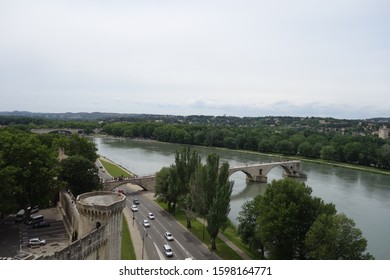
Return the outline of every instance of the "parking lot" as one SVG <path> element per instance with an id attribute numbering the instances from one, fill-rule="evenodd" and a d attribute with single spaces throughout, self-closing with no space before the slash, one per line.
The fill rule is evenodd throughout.
<path id="1" fill-rule="evenodd" d="M 68 245 L 69 243 L 69 239 L 63 222 L 57 208 L 46 209 L 41 210 L 36 213 L 44 216 L 44 221 L 50 225 L 48 227 L 36 228 L 36 226 L 31 225 L 27 225 L 23 223 L 15 223 L 15 216 L 12 215 L 5 219 L 0 226 L 0 236 L 1 242 L 0 257 L 13 257 L 17 255 L 19 251 L 30 253 L 37 255 L 46 254 L 50 254 Z M 28 245 L 28 241 L 32 238 L 40 238 L 46 240 L 46 245 L 30 248 Z"/>

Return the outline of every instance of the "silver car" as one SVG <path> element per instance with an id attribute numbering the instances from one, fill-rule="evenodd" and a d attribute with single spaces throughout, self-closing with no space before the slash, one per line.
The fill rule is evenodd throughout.
<path id="1" fill-rule="evenodd" d="M 163 246 L 163 250 L 164 254 L 168 257 L 172 257 L 173 256 L 173 252 L 170 246 L 169 245 L 165 245 Z"/>
<path id="2" fill-rule="evenodd" d="M 170 232 L 166 232 L 165 231 L 164 236 L 168 241 L 173 241 L 173 239 L 174 239 L 172 234 Z"/>
<path id="3" fill-rule="evenodd" d="M 150 225 L 149 220 L 145 219 L 144 221 L 143 219 L 143 226 L 146 227 L 150 227 Z"/>
<path id="4" fill-rule="evenodd" d="M 41 246 L 46 244 L 46 240 L 39 238 L 33 238 L 28 241 L 28 246 L 31 247 L 37 246 Z"/>

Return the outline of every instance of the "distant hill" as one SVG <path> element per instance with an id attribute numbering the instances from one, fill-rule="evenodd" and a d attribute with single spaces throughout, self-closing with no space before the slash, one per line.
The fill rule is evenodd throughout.
<path id="1" fill-rule="evenodd" d="M 128 114 L 108 113 L 94 112 L 90 113 L 84 112 L 71 113 L 73 112 L 59 113 L 39 113 L 24 111 L 14 111 L 10 112 L 0 112 L 0 116 L 13 116 L 37 118 L 57 119 L 60 120 L 96 120 L 114 118 L 130 117 L 134 117 L 136 114 Z"/>
<path id="2" fill-rule="evenodd" d="M 233 121 L 237 123 L 241 123 L 256 122 L 260 120 L 264 123 L 270 120 L 273 124 L 275 118 L 285 119 L 289 122 L 301 120 L 303 119 L 299 117 L 278 116 L 256 117 L 245 117 L 223 116 L 216 116 L 194 115 L 189 116 L 146 114 L 127 114 L 121 113 L 83 112 L 49 113 L 41 113 L 25 111 L 5 111 L 0 112 L 0 116 L 22 117 L 51 119 L 56 120 L 88 120 L 93 121 L 98 120 L 117 119 L 125 121 L 140 121 L 146 119 L 150 121 L 163 121 L 185 123 L 201 123 L 226 122 L 228 123 Z M 363 120 L 361 121 L 380 123 L 390 123 L 390 117 L 378 117 Z M 319 117 L 303 118 L 305 119 L 313 119 L 315 120 L 324 119 Z M 329 118 L 325 118 L 325 119 L 334 121 L 337 119 Z"/>

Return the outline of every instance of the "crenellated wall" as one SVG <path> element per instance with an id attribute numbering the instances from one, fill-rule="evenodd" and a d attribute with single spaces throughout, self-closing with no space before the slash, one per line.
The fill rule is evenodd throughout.
<path id="1" fill-rule="evenodd" d="M 78 196 L 76 200 L 76 206 L 80 216 L 80 220 L 78 230 L 79 236 L 83 237 L 89 234 L 93 230 L 104 226 L 104 234 L 107 239 L 107 243 L 98 249 L 98 257 L 102 259 L 116 260 L 121 258 L 122 219 L 122 212 L 125 206 L 126 197 L 119 193 L 103 191 L 99 191 L 97 192 L 85 193 Z"/>

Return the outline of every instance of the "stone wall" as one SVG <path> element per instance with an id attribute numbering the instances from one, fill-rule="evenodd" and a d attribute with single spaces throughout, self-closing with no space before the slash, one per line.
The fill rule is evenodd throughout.
<path id="1" fill-rule="evenodd" d="M 74 196 L 70 193 L 66 191 L 60 191 L 59 198 L 59 203 L 58 207 L 62 216 L 68 235 L 70 239 L 74 241 L 78 236 L 78 232 L 77 232 L 80 220 L 80 216 L 76 206 L 75 200 Z"/>
<path id="2" fill-rule="evenodd" d="M 99 254 L 101 248 L 104 248 L 107 242 L 108 238 L 105 232 L 105 227 L 103 226 L 97 229 L 96 229 L 89 234 L 78 240 L 72 243 L 67 247 L 54 253 L 53 255 L 49 255 L 43 256 L 37 259 L 44 260 L 87 260 L 85 259 L 93 260 L 97 260 L 101 258 Z"/>

